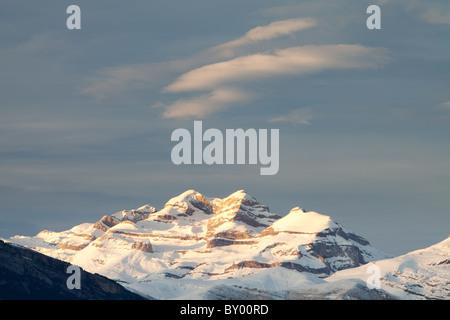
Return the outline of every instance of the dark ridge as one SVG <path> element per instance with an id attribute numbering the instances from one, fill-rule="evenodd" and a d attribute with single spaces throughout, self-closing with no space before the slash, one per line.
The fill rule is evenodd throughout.
<path id="1" fill-rule="evenodd" d="M 6 243 L 0 240 L 0 300 L 143 300 L 146 298 L 127 290 L 119 284 L 112 280 L 100 275 L 89 273 L 81 269 L 80 285 L 80 289 L 69 289 L 66 284 L 67 280 L 73 273 L 67 273 L 69 263 L 55 259 L 35 251 Z"/>

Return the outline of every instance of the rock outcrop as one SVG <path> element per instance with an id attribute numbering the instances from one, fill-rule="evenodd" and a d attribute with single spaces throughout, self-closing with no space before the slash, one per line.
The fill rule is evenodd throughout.
<path id="1" fill-rule="evenodd" d="M 67 270 L 70 264 L 50 257 L 29 249 L 23 248 L 0 241 L 0 300 L 80 300 L 143 300 L 143 297 L 127 290 L 119 284 L 101 275 L 89 273 L 81 269 L 80 276 L 80 289 L 69 289 L 66 283 L 69 276 Z"/>

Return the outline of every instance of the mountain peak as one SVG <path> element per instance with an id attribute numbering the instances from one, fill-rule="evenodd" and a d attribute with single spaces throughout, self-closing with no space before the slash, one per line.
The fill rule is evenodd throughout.
<path id="1" fill-rule="evenodd" d="M 244 190 L 239 190 L 231 194 L 223 200 L 228 199 L 232 199 L 245 200 L 253 202 L 257 202 L 255 198 L 251 196 Z"/>
<path id="2" fill-rule="evenodd" d="M 144 212 L 153 213 L 157 211 L 156 208 L 148 204 L 142 206 L 135 210 L 137 211 Z"/>
<path id="3" fill-rule="evenodd" d="M 241 189 L 242 190 L 238 190 L 231 194 L 229 197 L 243 197 L 248 196 L 247 192 L 245 190 Z"/>
<path id="4" fill-rule="evenodd" d="M 172 204 L 180 202 L 186 202 L 195 197 L 198 195 L 202 195 L 196 191 L 192 189 L 191 189 L 184 192 L 177 196 L 172 198 L 168 201 L 167 200 L 166 207 L 168 204 Z"/>
<path id="5" fill-rule="evenodd" d="M 284 217 L 275 222 L 272 227 L 275 232 L 280 231 L 284 231 L 302 233 L 316 233 L 324 231 L 326 229 L 335 228 L 339 226 L 328 216 L 320 214 L 316 212 L 310 211 L 305 212 L 300 207 L 295 207 Z"/>
<path id="6" fill-rule="evenodd" d="M 188 207 L 190 203 L 195 205 L 195 203 L 202 202 L 209 203 L 202 194 L 192 189 L 191 189 L 184 192 L 177 196 L 172 198 L 168 201 L 166 203 L 164 207 Z"/>
<path id="7" fill-rule="evenodd" d="M 289 213 L 294 212 L 303 213 L 305 212 L 302 208 L 297 206 L 297 207 L 292 208 Z"/>

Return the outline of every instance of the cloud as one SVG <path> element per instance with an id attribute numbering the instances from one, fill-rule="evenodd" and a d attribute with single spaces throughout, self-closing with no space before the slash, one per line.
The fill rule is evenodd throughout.
<path id="1" fill-rule="evenodd" d="M 265 26 L 259 26 L 254 28 L 250 30 L 242 37 L 230 43 L 238 44 L 272 39 L 281 36 L 287 35 L 297 31 L 309 28 L 314 26 L 318 23 L 314 19 L 310 18 L 299 18 L 295 19 L 290 19 L 278 21 L 273 22 Z"/>
<path id="2" fill-rule="evenodd" d="M 264 26 L 259 26 L 250 30 L 243 36 L 239 38 L 217 46 L 210 49 L 211 52 L 220 52 L 222 56 L 233 56 L 231 49 L 241 46 L 254 43 L 261 41 L 274 39 L 279 37 L 288 35 L 317 25 L 317 20 L 310 18 L 295 18 L 284 20 L 276 21 Z"/>
<path id="3" fill-rule="evenodd" d="M 232 88 L 219 88 L 207 94 L 188 99 L 181 99 L 166 107 L 166 109 L 163 114 L 163 118 L 204 118 L 204 117 L 227 107 L 238 102 L 244 102 L 251 98 L 249 94 L 238 89 Z"/>
<path id="4" fill-rule="evenodd" d="M 422 13 L 419 17 L 423 20 L 429 23 L 438 24 L 450 24 L 450 10 L 449 8 L 445 8 L 443 12 L 440 8 L 430 8 L 430 9 Z"/>
<path id="5" fill-rule="evenodd" d="M 407 1 L 407 10 L 411 11 L 420 19 L 428 23 L 433 24 L 450 24 L 450 5 L 447 3 L 438 3 L 434 1 L 416 1 Z"/>
<path id="6" fill-rule="evenodd" d="M 180 92 L 211 91 L 210 94 L 183 100 L 179 100 L 167 107 L 163 115 L 167 118 L 177 118 L 198 116 L 202 117 L 224 109 L 229 105 L 249 99 L 249 94 L 241 91 L 237 95 L 235 89 L 231 91 L 222 89 L 244 82 L 250 82 L 269 77 L 287 75 L 304 75 L 326 70 L 364 68 L 376 68 L 389 59 L 385 48 L 372 48 L 359 45 L 350 45 L 340 44 L 338 45 L 327 45 L 295 47 L 263 53 L 258 53 L 204 66 L 190 71 L 182 75 L 171 84 L 165 88 L 166 92 L 178 93 Z M 308 121 L 305 116 L 301 117 L 297 115 L 294 119 L 305 125 Z M 282 117 L 271 120 L 276 121 L 282 121 L 287 119 Z"/>
<path id="7" fill-rule="evenodd" d="M 443 102 L 437 105 L 438 108 L 441 109 L 450 110 L 450 101 L 445 101 L 447 102 Z"/>
<path id="8" fill-rule="evenodd" d="M 163 80 L 170 81 L 170 76 L 174 73 L 178 73 L 226 58 L 234 57 L 235 53 L 233 49 L 242 46 L 291 34 L 295 32 L 315 26 L 317 23 L 313 18 L 297 18 L 272 22 L 268 25 L 255 27 L 247 32 L 244 36 L 220 45 L 204 50 L 184 59 L 166 61 L 151 63 L 134 64 L 104 68 L 100 70 L 96 71 L 95 75 L 89 78 L 86 86 L 81 90 L 81 94 L 88 95 L 102 99 L 112 94 L 132 88 L 147 88 L 151 86 L 159 86 Z"/>
<path id="9" fill-rule="evenodd" d="M 308 108 L 299 108 L 293 110 L 286 115 L 283 115 L 279 117 L 271 119 L 269 122 L 273 123 L 280 122 L 287 122 L 295 124 L 298 124 L 309 125 L 312 118 L 312 109 Z"/>
<path id="10" fill-rule="evenodd" d="M 240 57 L 227 61 L 204 66 L 185 73 L 164 89 L 168 92 L 182 92 L 213 89 L 220 85 L 237 81 L 254 80 L 258 78 L 281 75 L 294 74 L 300 75 L 332 69 L 371 68 L 377 67 L 387 59 L 387 51 L 382 48 L 371 48 L 358 45 L 327 45 L 294 47 L 275 51 L 271 53 L 259 53 Z"/>
<path id="11" fill-rule="evenodd" d="M 145 63 L 105 68 L 96 72 L 95 76 L 88 79 L 89 84 L 81 90 L 81 94 L 89 95 L 98 98 L 105 98 L 106 96 L 132 88 L 144 88 L 149 89 L 152 85 L 156 88 L 160 86 L 161 81 L 168 80 L 171 74 L 175 72 L 181 72 L 193 66 L 192 62 L 189 58 L 184 60 L 177 60 L 152 63 Z"/>
<path id="12" fill-rule="evenodd" d="M 383 48 L 371 48 L 356 44 L 310 45 L 271 50 L 248 54 L 253 44 L 271 40 L 316 26 L 317 20 L 310 18 L 295 18 L 277 21 L 251 29 L 241 37 L 197 53 L 184 59 L 154 63 L 150 63 L 113 67 L 98 71 L 96 76 L 90 79 L 90 85 L 83 89 L 81 93 L 101 98 L 119 91 L 132 88 L 155 88 L 165 81 L 169 84 L 162 91 L 166 93 L 181 93 L 201 91 L 206 92 L 197 96 L 180 99 L 168 104 L 160 102 L 152 106 L 164 109 L 162 116 L 166 118 L 204 117 L 242 102 L 250 100 L 254 95 L 241 89 L 235 89 L 241 84 L 287 75 L 296 75 L 300 76 L 327 70 L 375 68 L 387 61 L 387 50 Z M 182 75 L 171 82 L 174 72 Z M 242 49 L 239 56 L 235 57 L 237 47 Z"/>

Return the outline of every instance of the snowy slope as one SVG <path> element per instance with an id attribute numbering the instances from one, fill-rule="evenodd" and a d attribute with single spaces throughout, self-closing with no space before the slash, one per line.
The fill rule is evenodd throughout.
<path id="1" fill-rule="evenodd" d="M 291 289 L 286 294 L 285 299 L 290 300 L 395 300 L 396 298 L 383 290 L 379 290 L 374 288 L 369 288 L 364 281 L 356 279 L 344 279 L 332 282 L 326 282 L 306 287 L 306 288 Z"/>
<path id="2" fill-rule="evenodd" d="M 263 292 L 276 298 L 284 295 L 276 293 L 295 285 L 315 283 L 337 271 L 362 265 L 368 262 L 390 257 L 371 247 L 368 241 L 345 228 L 327 216 L 295 207 L 284 217 L 270 212 L 268 208 L 242 190 L 238 191 L 223 199 L 206 197 L 193 190 L 189 190 L 169 200 L 160 211 L 148 205 L 132 210 L 124 210 L 102 218 L 96 224 L 85 223 L 63 232 L 42 231 L 34 237 L 13 236 L 9 241 L 32 248 L 50 256 L 81 266 L 86 270 L 117 280 L 134 291 L 157 298 L 211 297 L 220 295 L 217 290 L 236 292 L 236 288 L 247 288 L 249 296 Z"/>
<path id="3" fill-rule="evenodd" d="M 364 281 L 368 280 L 370 275 L 374 274 L 372 269 L 367 268 L 374 265 L 379 268 L 381 289 L 395 296 L 400 299 L 450 299 L 450 237 L 439 243 L 424 249 L 414 251 L 398 257 L 372 262 L 367 265 L 337 272 L 326 279 L 329 283 L 346 279 L 359 279 Z"/>

